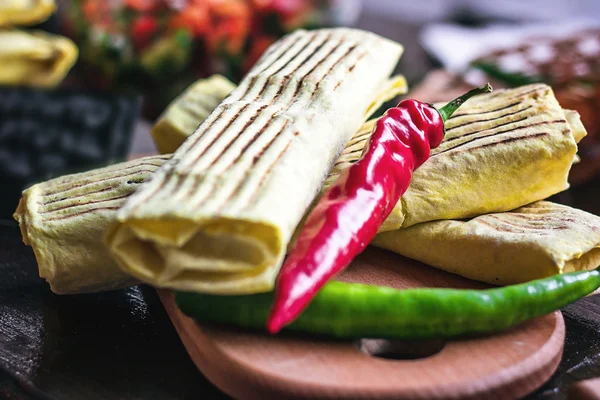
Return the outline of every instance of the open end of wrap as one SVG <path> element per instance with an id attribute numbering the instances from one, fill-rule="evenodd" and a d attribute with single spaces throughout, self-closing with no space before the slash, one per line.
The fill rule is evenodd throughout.
<path id="1" fill-rule="evenodd" d="M 273 278 L 283 257 L 285 247 L 278 228 L 264 223 L 250 221 L 217 218 L 199 222 L 180 220 L 133 220 L 115 225 L 110 229 L 106 239 L 121 268 L 127 273 L 160 287 L 224 294 L 241 294 L 272 289 Z"/>

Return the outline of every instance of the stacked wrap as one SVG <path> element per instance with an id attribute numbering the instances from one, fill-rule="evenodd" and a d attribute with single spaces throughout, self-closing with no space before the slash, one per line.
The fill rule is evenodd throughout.
<path id="1" fill-rule="evenodd" d="M 424 222 L 445 219 L 467 218 L 487 213 L 508 211 L 535 201 L 544 199 L 568 188 L 568 174 L 577 151 L 577 143 L 586 133 L 576 112 L 561 109 L 549 85 L 537 84 L 508 90 L 498 90 L 490 94 L 474 97 L 446 122 L 446 135 L 441 145 L 431 151 L 431 158 L 415 171 L 409 188 L 381 228 L 379 232 L 394 230 Z M 336 163 L 327 181 L 326 186 L 335 180 L 340 172 L 358 159 L 371 133 L 370 127 L 366 126 L 364 130 L 355 135 Z"/>
<path id="2" fill-rule="evenodd" d="M 499 285 L 516 284 L 557 274 L 595 268 L 600 265 L 600 217 L 569 207 L 545 201 L 540 201 L 509 212 L 482 215 L 469 220 L 446 220 L 420 224 L 404 229 L 379 234 L 372 243 L 376 246 L 381 247 L 420 261 L 435 267 L 473 279 Z"/>

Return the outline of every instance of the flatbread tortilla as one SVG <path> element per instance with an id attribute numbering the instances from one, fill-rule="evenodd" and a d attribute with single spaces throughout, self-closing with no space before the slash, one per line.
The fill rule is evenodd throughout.
<path id="1" fill-rule="evenodd" d="M 94 292 L 115 289 L 135 284 L 139 281 L 119 269 L 102 242 L 102 238 L 109 224 L 115 221 L 117 211 L 141 183 L 168 160 L 171 156 L 152 156 L 114 165 L 109 167 L 53 179 L 33 186 L 24 191 L 14 216 L 19 223 L 24 243 L 32 247 L 37 261 L 40 277 L 46 279 L 55 293 L 62 294 Z"/>
<path id="2" fill-rule="evenodd" d="M 415 171 L 409 188 L 381 228 L 380 232 L 400 229 L 427 221 L 468 218 L 487 213 L 509 211 L 521 206 L 549 197 L 568 188 L 568 175 L 577 151 L 577 143 L 586 133 L 577 113 L 561 109 L 550 87 L 544 84 L 535 84 L 512 89 L 501 90 L 471 98 L 446 124 L 446 135 L 442 144 L 431 152 L 431 158 Z M 350 142 L 338 160 L 325 184 L 325 189 L 336 179 L 340 172 L 358 159 L 370 135 L 371 129 L 366 125 Z"/>
<path id="3" fill-rule="evenodd" d="M 56 4 L 54 0 L 2 0 L 0 3 L 0 26 L 16 26 L 37 24 L 47 19 L 56 9 Z"/>
<path id="4" fill-rule="evenodd" d="M 52 87 L 60 83 L 74 64 L 78 55 L 78 49 L 70 39 L 40 31 L 24 31 L 16 30 L 0 30 L 0 85 L 21 85 L 39 87 Z"/>
<path id="5" fill-rule="evenodd" d="M 473 279 L 498 285 L 516 284 L 557 274 L 595 268 L 600 265 L 600 217 L 574 208 L 545 201 L 540 201 L 509 212 L 481 215 L 469 220 L 448 220 L 423 223 L 407 228 L 379 234 L 371 244 L 423 262 L 432 266 Z"/>

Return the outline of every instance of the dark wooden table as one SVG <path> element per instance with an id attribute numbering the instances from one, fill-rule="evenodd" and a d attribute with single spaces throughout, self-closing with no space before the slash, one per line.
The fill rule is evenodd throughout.
<path id="1" fill-rule="evenodd" d="M 154 290 L 144 286 L 94 295 L 55 296 L 38 276 L 35 260 L 31 249 L 23 245 L 17 226 L 11 221 L 1 221 L 0 226 L 0 399 L 197 399 L 227 398 L 199 373 L 188 357 Z M 533 399 L 566 399 L 566 390 L 572 382 L 593 377 L 600 377 L 600 296 L 591 296 L 563 309 L 567 330 L 564 356 L 558 370 L 551 380 L 529 397 Z M 357 25 L 405 43 L 406 50 L 399 67 L 413 85 L 435 66 L 418 44 L 417 37 L 419 26 L 364 15 Z M 600 180 L 571 190 L 553 199 L 600 215 Z M 133 152 L 148 153 L 153 148 L 147 132 L 148 124 L 140 123 L 133 145 Z"/>

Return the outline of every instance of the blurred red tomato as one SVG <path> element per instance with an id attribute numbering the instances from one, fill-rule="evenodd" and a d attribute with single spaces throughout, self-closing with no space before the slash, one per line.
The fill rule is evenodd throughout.
<path id="1" fill-rule="evenodd" d="M 147 15 L 141 15 L 136 18 L 131 27 L 131 33 L 133 44 L 136 50 L 140 50 L 146 47 L 152 40 L 157 32 L 158 24 L 154 17 Z"/>

